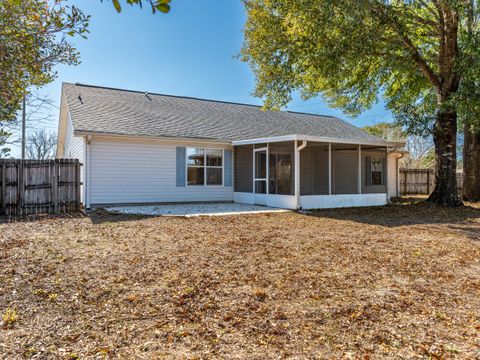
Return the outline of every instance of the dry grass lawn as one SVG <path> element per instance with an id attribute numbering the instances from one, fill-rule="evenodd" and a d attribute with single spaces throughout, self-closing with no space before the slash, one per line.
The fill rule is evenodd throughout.
<path id="1" fill-rule="evenodd" d="M 104 358 L 141 359 L 164 358 L 243 358 L 254 359 L 277 358 L 440 358 L 480 358 L 480 206 L 471 204 L 463 209 L 446 210 L 423 203 L 375 208 L 323 211 L 307 216 L 295 213 L 285 213 L 205 218 L 152 218 L 95 213 L 88 217 L 47 217 L 35 220 L 0 224 L 0 322 L 0 357 L 7 359 L 22 358 L 63 358 L 67 359 Z"/>

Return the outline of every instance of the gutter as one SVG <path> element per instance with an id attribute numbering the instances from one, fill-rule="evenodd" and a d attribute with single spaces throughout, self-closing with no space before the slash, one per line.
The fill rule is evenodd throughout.
<path id="1" fill-rule="evenodd" d="M 197 142 L 213 143 L 232 146 L 232 142 L 227 140 L 222 139 L 200 138 L 173 137 L 167 136 L 141 135 L 132 135 L 122 134 L 103 132 L 87 131 L 81 130 L 74 130 L 74 136 L 88 136 L 103 137 L 125 139 L 140 139 L 156 141 L 162 141 L 177 142 L 181 141 L 186 142 Z"/>

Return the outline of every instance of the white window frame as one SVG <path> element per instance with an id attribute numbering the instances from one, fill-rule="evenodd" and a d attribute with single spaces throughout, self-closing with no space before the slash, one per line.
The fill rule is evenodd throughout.
<path id="1" fill-rule="evenodd" d="M 194 146 L 186 147 L 185 156 L 185 177 L 186 187 L 198 188 L 203 187 L 223 187 L 225 182 L 225 173 L 224 169 L 225 163 L 225 149 L 221 148 L 204 147 Z M 188 160 L 188 149 L 202 149 L 204 154 L 204 165 L 201 166 L 197 165 L 193 165 L 189 166 L 199 168 L 204 167 L 204 181 L 203 185 L 189 185 L 188 178 L 188 167 L 189 169 Z M 222 166 L 207 166 L 207 150 L 218 150 L 222 151 Z M 213 168 L 222 169 L 222 184 L 207 184 L 207 168 Z"/>
<path id="2" fill-rule="evenodd" d="M 371 169 L 370 174 L 371 182 L 371 186 L 384 186 L 385 185 L 384 174 L 384 162 L 385 160 L 383 156 L 371 156 L 371 160 L 370 158 L 371 163 L 370 167 Z M 373 173 L 374 171 L 376 172 L 380 172 L 381 174 L 381 182 L 379 185 L 377 184 L 374 185 L 373 182 Z M 380 171 L 374 170 L 374 166 L 373 168 L 374 160 L 376 158 L 381 160 L 381 169 Z"/>

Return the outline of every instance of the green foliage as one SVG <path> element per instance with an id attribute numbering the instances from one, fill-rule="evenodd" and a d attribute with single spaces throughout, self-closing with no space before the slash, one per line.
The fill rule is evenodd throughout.
<path id="1" fill-rule="evenodd" d="M 18 315 L 15 309 L 7 308 L 4 313 L 2 317 L 2 323 L 4 328 L 12 328 L 18 319 Z"/>
<path id="2" fill-rule="evenodd" d="M 0 159 L 4 158 L 8 158 L 10 156 L 10 152 L 12 150 L 8 147 L 6 145 L 8 139 L 11 135 L 11 133 L 4 130 L 0 128 Z"/>
<path id="3" fill-rule="evenodd" d="M 389 141 L 404 141 L 407 135 L 402 129 L 399 125 L 390 123 L 383 122 L 378 124 L 363 127 L 362 129 L 367 132 L 384 140 Z"/>
<path id="4" fill-rule="evenodd" d="M 167 13 L 170 11 L 170 7 L 169 2 L 170 4 L 171 0 L 147 0 L 147 1 L 150 5 L 153 14 L 157 11 L 164 12 L 162 13 Z M 143 4 L 142 0 L 126 0 L 127 4 L 130 5 L 138 5 L 142 8 Z M 112 0 L 112 2 L 117 12 L 121 12 L 122 8 L 119 0 Z"/>
<path id="5" fill-rule="evenodd" d="M 433 149 L 432 149 L 428 151 L 428 153 L 421 159 L 420 166 L 422 168 L 434 168 L 435 164 L 435 153 Z"/>
<path id="6" fill-rule="evenodd" d="M 84 15 L 77 7 L 67 5 L 65 1 L 25 0 L 7 0 L 0 3 L 0 66 L 0 121 L 9 121 L 13 119 L 23 97 L 29 87 L 39 87 L 49 83 L 57 76 L 54 67 L 58 64 L 68 64 L 75 65 L 79 63 L 79 53 L 68 39 L 74 36 L 86 37 L 89 17 Z"/>
<path id="7" fill-rule="evenodd" d="M 6 146 L 8 139 L 12 134 L 4 129 L 0 128 L 0 159 L 4 159 L 9 157 L 11 149 L 10 148 Z"/>
<path id="8" fill-rule="evenodd" d="M 287 104 L 293 91 L 298 90 L 305 99 L 321 95 L 333 106 L 342 109 L 348 114 L 354 116 L 369 108 L 383 96 L 387 106 L 395 115 L 396 119 L 408 132 L 424 135 L 431 132 L 436 113 L 440 108 L 458 107 L 461 117 L 473 114 L 472 105 L 480 115 L 480 43 L 478 19 L 479 13 L 477 2 L 460 0 L 447 1 L 311 0 L 290 1 L 286 0 L 246 0 L 246 6 L 248 17 L 245 29 L 245 41 L 240 57 L 251 65 L 257 80 L 255 95 L 264 98 L 266 108 L 280 108 Z M 454 39 L 458 35 L 458 50 Z"/>

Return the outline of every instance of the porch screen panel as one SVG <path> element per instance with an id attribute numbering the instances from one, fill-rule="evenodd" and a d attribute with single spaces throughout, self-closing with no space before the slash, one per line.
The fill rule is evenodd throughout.
<path id="1" fill-rule="evenodd" d="M 342 149 L 338 150 L 336 148 L 334 156 L 334 194 L 354 194 L 358 193 L 358 152 L 354 150 L 346 150 Z"/>
<path id="2" fill-rule="evenodd" d="M 362 193 L 366 194 L 371 193 L 386 193 L 387 189 L 386 184 L 386 166 L 385 151 L 377 151 L 366 149 L 362 152 Z M 377 158 L 381 157 L 383 161 L 382 184 L 380 185 L 376 185 L 372 184 L 372 158 Z"/>
<path id="3" fill-rule="evenodd" d="M 234 150 L 233 162 L 234 160 L 234 192 L 252 192 L 253 184 L 253 145 L 245 145 L 243 146 L 235 146 L 233 152 Z"/>
<path id="4" fill-rule="evenodd" d="M 270 143 L 269 146 L 269 192 L 270 194 L 285 195 L 294 195 L 294 141 L 289 142 L 284 142 Z"/>
<path id="5" fill-rule="evenodd" d="M 314 195 L 315 173 L 315 168 L 314 153 L 313 149 L 309 149 L 308 147 L 300 152 L 300 195 Z"/>
<path id="6" fill-rule="evenodd" d="M 328 194 L 329 188 L 328 190 L 329 185 L 328 176 L 329 173 L 328 168 L 328 147 L 325 149 L 319 149 L 314 152 L 314 195 L 323 195 Z"/>
<path id="7" fill-rule="evenodd" d="M 293 154 L 291 153 L 270 153 L 269 166 L 269 194 L 287 195 L 291 195 L 293 192 L 293 178 L 292 180 L 293 172 L 292 160 Z"/>

